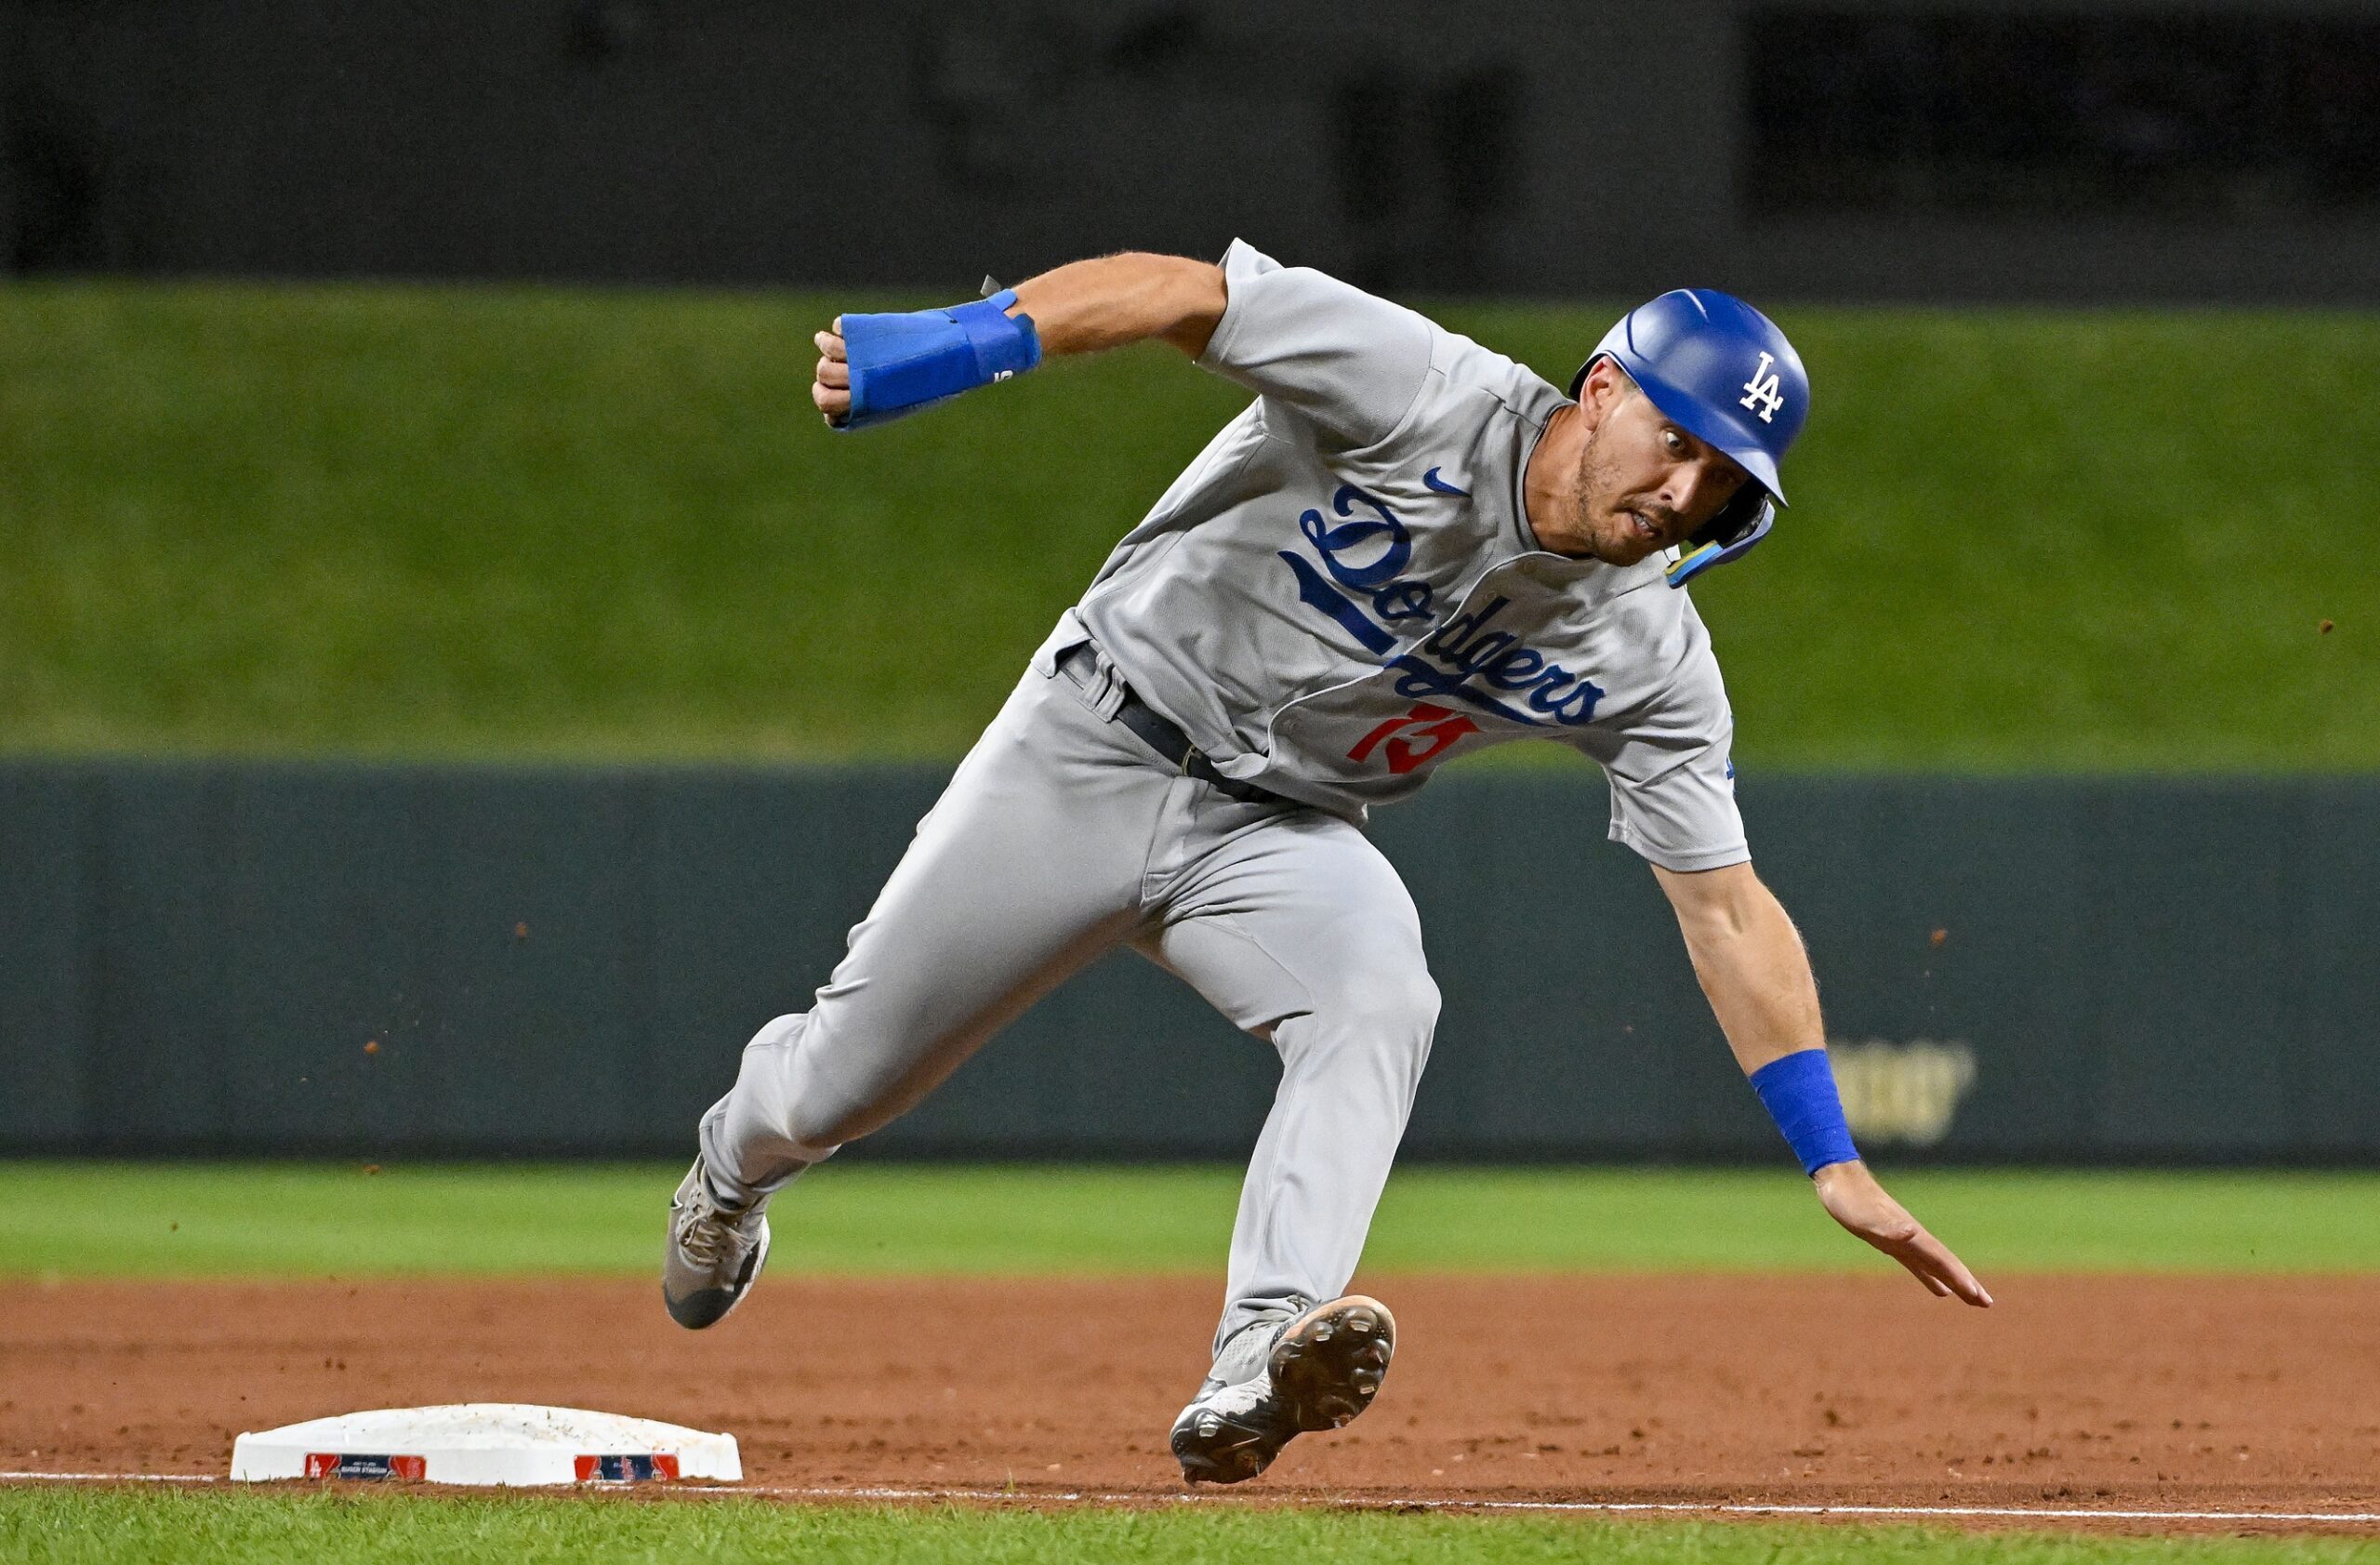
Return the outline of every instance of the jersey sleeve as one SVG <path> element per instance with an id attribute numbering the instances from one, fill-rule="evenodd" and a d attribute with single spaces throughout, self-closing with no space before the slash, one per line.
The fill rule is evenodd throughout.
<path id="1" fill-rule="evenodd" d="M 1199 364 L 1254 392 L 1295 409 L 1340 449 L 1352 450 L 1377 444 L 1395 431 L 1416 402 L 1428 378 L 1436 329 L 1424 316 L 1309 268 L 1287 268 L 1237 239 L 1223 258 L 1228 303 Z"/>
<path id="2" fill-rule="evenodd" d="M 1660 868 L 1681 872 L 1712 869 L 1749 861 L 1751 855 L 1734 789 L 1732 712 L 1706 639 L 1659 699 L 1617 732 L 1583 735 L 1579 745 L 1602 765 L 1609 783 L 1611 816 L 1608 836 Z"/>

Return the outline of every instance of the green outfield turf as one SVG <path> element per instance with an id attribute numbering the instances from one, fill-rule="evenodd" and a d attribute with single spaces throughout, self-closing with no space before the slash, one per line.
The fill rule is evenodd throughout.
<path id="1" fill-rule="evenodd" d="M 100 1164 L 0 1162 L 0 1276 L 649 1273 L 668 1194 L 681 1169 L 661 1166 L 394 1167 L 371 1175 L 353 1166 Z M 1220 1270 L 1238 1179 L 1226 1168 L 951 1168 L 853 1163 L 826 1166 L 774 1206 L 778 1265 L 821 1273 L 1115 1273 Z M 1365 1257 L 1380 1270 L 1891 1270 L 1889 1264 L 1835 1229 L 1793 1172 L 1406 1170 L 1393 1178 Z M 1937 1172 L 1892 1176 L 1893 1188 L 1979 1270 L 2368 1271 L 2380 1268 L 2380 1174 L 2305 1174 Z"/>
<path id="2" fill-rule="evenodd" d="M 1225 1560 L 1297 1559 L 1362 1565 L 1450 1565 L 1456 1561 L 1608 1561 L 1622 1565 L 1895 1565 L 1913 1561 L 2008 1565 L 2340 1565 L 2380 1558 L 2380 1545 L 2350 1539 L 2155 1540 L 2011 1533 L 1964 1534 L 1932 1529 L 1265 1510 L 1089 1508 L 1032 1513 L 965 1507 L 817 1507 L 728 1499 L 644 1505 L 615 1498 L 227 1495 L 219 1492 L 0 1489 L 0 1557 L 29 1565 L 171 1565 L 238 1560 L 244 1565 L 317 1565 L 325 1560 L 395 1565 L 543 1561 L 585 1565 L 699 1559 L 717 1562 L 961 1560 L 1024 1565 L 1207 1565 Z"/>
<path id="3" fill-rule="evenodd" d="M 0 289 L 0 749 L 491 756 L 951 757 L 981 726 L 1049 622 L 1242 394 L 1156 347 L 1061 366 L 878 432 L 832 436 L 808 412 L 809 330 L 857 298 L 21 283 Z M 1816 412 L 1788 474 L 1795 507 L 1771 544 L 1695 590 L 1718 639 L 1738 706 L 1738 753 L 1760 765 L 2018 768 L 2380 766 L 2380 573 L 2366 568 L 2380 441 L 2380 316 L 1780 311 L 1814 373 Z M 1444 318 L 1563 378 L 1613 310 L 1457 307 Z"/>

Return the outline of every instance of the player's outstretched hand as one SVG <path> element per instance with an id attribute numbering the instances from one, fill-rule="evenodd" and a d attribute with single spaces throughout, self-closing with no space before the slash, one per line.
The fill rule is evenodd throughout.
<path id="1" fill-rule="evenodd" d="M 813 397 L 815 405 L 829 426 L 848 414 L 851 405 L 850 376 L 845 341 L 840 333 L 842 322 L 839 315 L 830 329 L 813 334 L 820 354 L 813 376 Z"/>
<path id="2" fill-rule="evenodd" d="M 1829 1214 L 1849 1231 L 1897 1261 L 1936 1295 L 1957 1298 L 1979 1307 L 1991 1306 L 1991 1296 L 1967 1267 L 1883 1188 L 1863 1162 L 1854 1160 L 1819 1168 L 1814 1179 L 1817 1193 Z"/>

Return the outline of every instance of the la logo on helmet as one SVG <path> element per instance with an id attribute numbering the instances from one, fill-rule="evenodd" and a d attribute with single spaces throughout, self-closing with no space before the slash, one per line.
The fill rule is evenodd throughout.
<path id="1" fill-rule="evenodd" d="M 1772 422 L 1774 414 L 1782 406 L 1778 374 L 1772 369 L 1774 355 L 1763 351 L 1759 355 L 1759 363 L 1752 378 L 1742 386 L 1747 394 L 1740 401 L 1739 405 L 1757 411 L 1763 423 Z"/>

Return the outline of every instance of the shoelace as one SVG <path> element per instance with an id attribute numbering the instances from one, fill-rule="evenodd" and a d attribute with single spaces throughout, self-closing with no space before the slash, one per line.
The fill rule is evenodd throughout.
<path id="1" fill-rule="evenodd" d="M 706 1268 L 717 1266 L 725 1248 L 742 1248 L 744 1236 L 733 1227 L 733 1216 L 721 1209 L 699 1186 L 691 1203 L 691 1213 L 681 1230 L 679 1242 L 685 1253 Z"/>

